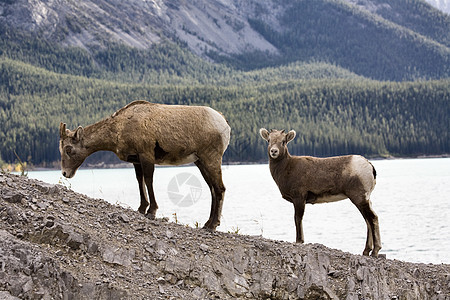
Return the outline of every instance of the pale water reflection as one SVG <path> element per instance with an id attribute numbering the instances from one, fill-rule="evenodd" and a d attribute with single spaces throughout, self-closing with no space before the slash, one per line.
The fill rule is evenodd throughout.
<path id="1" fill-rule="evenodd" d="M 372 195 L 372 204 L 379 218 L 383 248 L 380 253 L 386 254 L 388 258 L 415 262 L 434 263 L 450 263 L 450 222 L 448 221 L 450 208 L 450 158 L 437 158 L 435 159 L 412 159 L 378 160 L 372 161 L 377 171 L 377 185 Z M 235 165 L 223 167 L 224 182 L 227 188 L 220 227 L 220 231 L 237 231 L 242 234 L 257 235 L 291 242 L 295 241 L 295 229 L 292 204 L 283 200 L 270 174 L 268 165 Z M 197 168 L 193 166 L 157 168 L 155 172 L 154 185 L 159 208 L 157 217 L 169 217 L 173 222 L 175 213 L 178 222 L 192 226 L 197 222 L 203 225 L 209 217 L 210 207 L 210 193 Z M 365 222 L 355 206 L 348 199 L 340 202 L 306 206 L 303 224 L 306 243 L 320 243 L 330 247 L 357 254 L 361 254 L 365 244 L 366 232 Z M 51 183 L 61 182 L 76 191 L 97 198 L 102 198 L 111 203 L 126 206 L 136 210 L 139 205 L 139 194 L 133 168 L 128 169 L 80 169 L 74 178 L 69 180 L 62 179 L 60 171 L 37 171 L 29 173 L 29 177 L 39 179 Z M 191 187 L 188 183 L 179 182 L 179 195 L 186 195 L 192 191 L 192 205 L 185 207 L 176 205 L 169 193 L 178 193 L 173 187 L 173 178 L 180 173 L 189 173 L 200 179 L 200 186 Z"/>

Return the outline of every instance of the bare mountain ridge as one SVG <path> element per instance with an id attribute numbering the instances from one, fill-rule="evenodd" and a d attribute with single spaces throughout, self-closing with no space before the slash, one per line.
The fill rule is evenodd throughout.
<path id="1" fill-rule="evenodd" d="M 427 0 L 428 4 L 429 3 L 440 10 L 448 14 L 450 14 L 450 1 L 448 0 Z"/>
<path id="2" fill-rule="evenodd" d="M 280 18 L 290 7 L 273 0 L 260 2 L 255 0 L 245 1 L 219 0 L 206 1 L 163 0 L 96 0 L 67 1 L 47 0 L 21 0 L 17 1 L 0 1 L 0 22 L 15 28 L 41 34 L 45 37 L 64 45 L 88 48 L 99 45 L 103 46 L 111 42 L 120 42 L 132 47 L 147 48 L 167 37 L 184 41 L 195 54 L 202 55 L 208 51 L 216 51 L 222 54 L 237 54 L 255 51 L 261 51 L 274 54 L 279 53 L 278 49 L 249 25 L 248 18 L 263 19 L 273 30 L 284 31 L 288 25 L 280 25 Z M 395 10 L 386 1 L 374 0 L 345 0 L 347 4 L 372 14 L 377 14 L 381 11 Z M 393 11 L 392 15 L 402 16 L 403 11 Z M 327 1 L 341 5 L 343 1 Z"/>
<path id="3" fill-rule="evenodd" d="M 121 1 L 117 0 L 107 1 L 63 1 L 47 0 L 41 1 L 21 0 L 14 3 L 0 3 L 0 21 L 13 27 L 28 31 L 41 33 L 47 38 L 65 45 L 87 48 L 112 42 L 120 42 L 132 47 L 141 48 L 147 48 L 154 43 L 158 43 L 164 37 L 177 38 L 186 42 L 195 54 L 200 54 L 211 49 L 226 53 L 238 53 L 257 50 L 276 53 L 277 49 L 251 28 L 247 22 L 248 12 L 251 8 L 251 4 L 238 6 L 231 1 L 185 1 L 137 0 Z"/>
<path id="4" fill-rule="evenodd" d="M 9 58 L 32 62 L 38 66 L 64 73 L 71 69 L 85 69 L 84 74 L 121 70 L 123 65 L 140 66 L 129 72 L 143 72 L 141 67 L 150 62 L 162 62 L 164 68 L 170 68 L 173 64 L 157 59 L 142 59 L 149 53 L 158 53 L 153 46 L 176 42 L 181 46 L 183 52 L 190 51 L 204 60 L 223 63 L 241 70 L 251 70 L 286 65 L 297 62 L 330 64 L 371 79 L 401 81 L 408 80 L 441 79 L 450 77 L 450 16 L 434 8 L 424 1 L 350 0 L 288 0 L 284 1 L 230 0 L 195 1 L 177 0 L 130 0 L 122 2 L 118 0 L 92 0 L 70 1 L 41 0 L 0 1 L 0 39 L 2 54 Z M 180 55 L 166 55 L 162 56 L 182 65 L 187 65 Z M 59 58 L 63 68 L 54 68 L 58 63 L 54 61 Z M 59 46 L 72 47 L 68 53 Z M 73 46 L 88 50 L 80 51 Z M 145 70 L 155 68 L 149 65 Z M 191 56 L 188 61 L 196 60 Z"/>

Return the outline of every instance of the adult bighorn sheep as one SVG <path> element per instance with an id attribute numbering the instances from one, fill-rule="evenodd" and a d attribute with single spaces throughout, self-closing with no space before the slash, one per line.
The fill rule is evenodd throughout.
<path id="1" fill-rule="evenodd" d="M 293 203 L 295 211 L 294 215 L 296 228 L 296 242 L 303 243 L 304 239 L 302 221 L 306 202 L 311 204 L 333 202 L 349 198 L 359 210 L 364 218 L 367 225 L 367 234 L 366 245 L 362 255 L 371 255 L 377 258 L 381 245 L 378 218 L 371 206 L 370 195 L 376 184 L 376 171 L 370 162 L 362 156 L 352 155 L 323 158 L 319 158 L 307 156 L 291 156 L 288 151 L 287 145 L 296 135 L 294 129 L 288 132 L 273 130 L 269 133 L 266 129 L 260 128 L 260 136 L 268 142 L 269 165 L 271 174 L 279 189 L 283 198 Z"/>
<path id="2" fill-rule="evenodd" d="M 155 218 L 158 207 L 155 198 L 153 187 L 154 164 L 163 165 L 179 165 L 195 162 L 211 191 L 212 201 L 210 216 L 203 228 L 214 230 L 219 226 L 225 190 L 221 172 L 222 157 L 229 143 L 230 135 L 230 128 L 224 117 L 218 112 L 208 107 L 198 106 L 167 105 L 150 103 L 146 101 L 134 101 L 105 119 L 84 128 L 80 126 L 75 131 L 67 130 L 64 123 L 60 123 L 60 146 L 62 175 L 68 178 L 74 177 L 76 171 L 87 157 L 93 153 L 101 150 L 112 151 L 123 161 L 133 163 L 140 192 L 140 206 L 137 210 L 151 219 Z M 150 202 L 147 199 L 146 185 Z"/>

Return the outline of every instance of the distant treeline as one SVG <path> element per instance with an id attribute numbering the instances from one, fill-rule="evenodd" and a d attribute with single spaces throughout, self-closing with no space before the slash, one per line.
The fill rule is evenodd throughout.
<path id="1" fill-rule="evenodd" d="M 109 115 L 127 103 L 139 99 L 168 104 L 208 105 L 222 112 L 228 120 L 232 129 L 231 143 L 224 158 L 226 162 L 241 161 L 267 161 L 266 145 L 258 135 L 259 128 L 295 129 L 298 135 L 290 147 L 291 154 L 305 154 L 321 156 L 355 153 L 371 156 L 400 155 L 405 156 L 413 155 L 450 153 L 449 123 L 450 107 L 450 80 L 398 83 L 373 81 L 358 79 L 334 79 L 282 80 L 275 76 L 272 81 L 257 84 L 252 80 L 221 86 L 194 83 L 156 85 L 119 83 L 77 76 L 57 74 L 22 63 L 0 58 L 0 160 L 11 163 L 16 160 L 15 152 L 25 161 L 35 164 L 49 164 L 59 159 L 58 141 L 60 121 L 66 122 L 70 128 L 95 122 Z"/>
<path id="2" fill-rule="evenodd" d="M 0 22 L 0 57 L 7 60 L 18 61 L 53 72 L 61 74 L 74 75 L 125 83 L 163 85 L 190 85 L 194 84 L 207 85 L 238 85 L 299 78 L 307 79 L 318 78 L 362 78 L 351 72 L 332 64 L 312 61 L 308 63 L 295 62 L 280 66 L 247 72 L 237 71 L 223 64 L 214 64 L 206 62 L 193 54 L 182 45 L 167 41 L 154 45 L 148 50 L 137 49 L 118 44 L 109 45 L 107 49 L 101 48 L 89 51 L 75 47 L 65 48 L 51 43 L 42 38 L 4 27 Z"/>

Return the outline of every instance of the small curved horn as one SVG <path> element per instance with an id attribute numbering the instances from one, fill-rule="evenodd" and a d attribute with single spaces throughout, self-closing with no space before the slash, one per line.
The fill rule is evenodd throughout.
<path id="1" fill-rule="evenodd" d="M 64 138 L 67 137 L 66 128 L 66 123 L 62 123 L 61 121 L 60 126 L 60 138 Z"/>
<path id="2" fill-rule="evenodd" d="M 78 141 L 82 140 L 84 130 L 82 126 L 80 126 L 76 129 L 75 133 L 74 138 Z"/>

